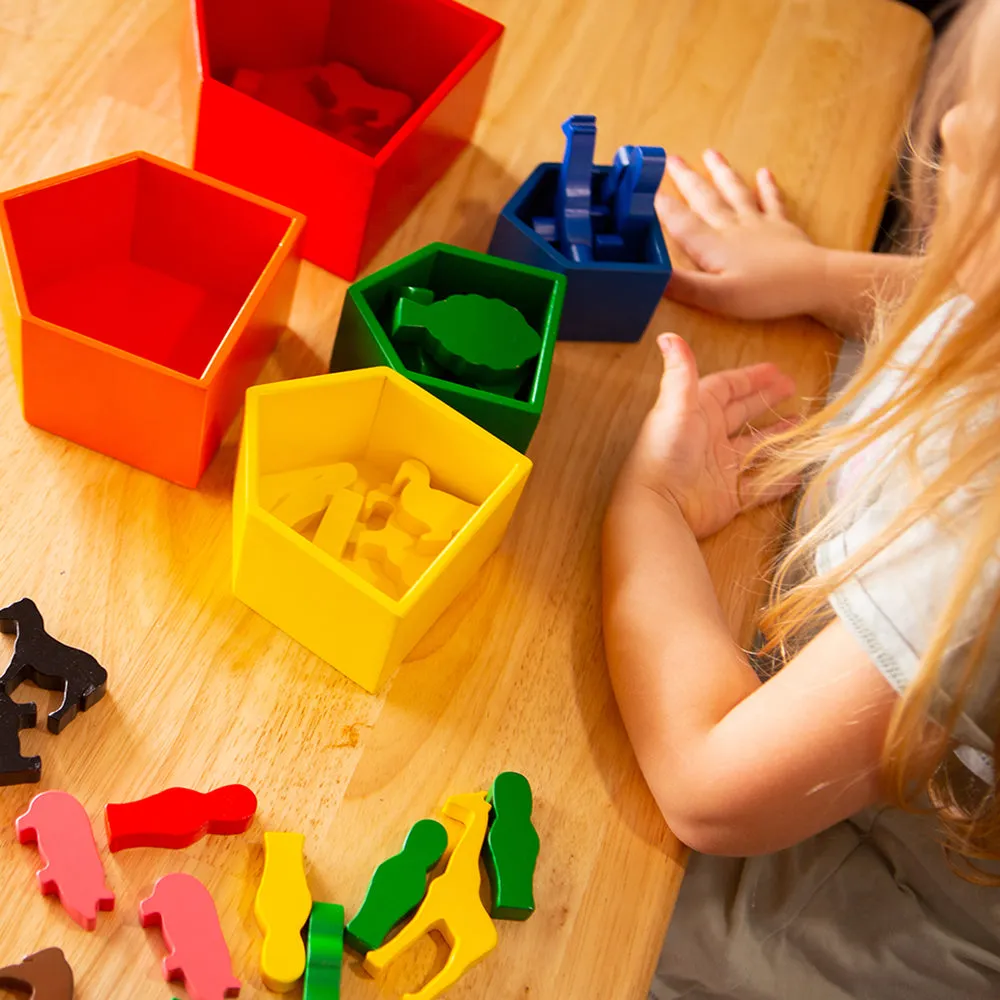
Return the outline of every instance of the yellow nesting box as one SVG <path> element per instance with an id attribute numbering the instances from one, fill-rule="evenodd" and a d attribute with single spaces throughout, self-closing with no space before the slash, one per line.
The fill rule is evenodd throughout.
<path id="1" fill-rule="evenodd" d="M 528 459 L 396 372 L 382 366 L 252 387 L 248 390 L 233 502 L 234 548 L 233 584 L 235 595 L 268 620 L 373 693 L 490 556 L 501 541 L 532 467 Z M 393 469 L 414 458 L 429 469 L 433 485 L 475 505 L 475 511 L 410 587 L 394 598 L 271 512 L 262 500 L 261 484 L 275 481 L 276 475 L 348 462 L 366 468 Z"/>

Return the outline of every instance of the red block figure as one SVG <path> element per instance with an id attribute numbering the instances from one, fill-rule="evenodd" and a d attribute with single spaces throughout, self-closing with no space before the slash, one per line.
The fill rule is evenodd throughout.
<path id="1" fill-rule="evenodd" d="M 257 798 L 250 789 L 240 784 L 233 784 L 205 793 L 185 788 L 171 788 L 143 799 L 128 803 L 107 805 L 105 814 L 110 850 L 114 852 L 134 847 L 186 848 L 208 834 L 234 835 L 246 832 L 257 809 Z"/>
<path id="2" fill-rule="evenodd" d="M 22 844 L 37 843 L 39 853 L 46 864 L 36 873 L 42 895 L 55 894 L 72 918 L 86 930 L 95 930 L 98 910 L 113 910 L 115 896 L 105 882 L 105 875 L 88 815 L 80 803 L 70 794 L 60 791 L 47 791 L 36 796 L 31 802 L 27 811 L 15 820 L 18 839 Z"/>
<path id="3" fill-rule="evenodd" d="M 320 69 L 312 88 L 326 111 L 320 123 L 322 129 L 372 155 L 377 155 L 379 149 L 411 113 L 414 104 L 408 95 L 399 91 L 373 86 L 354 68 L 338 62 L 333 62 Z"/>
<path id="4" fill-rule="evenodd" d="M 196 99 L 187 116 L 195 135 L 194 160 L 197 169 L 307 215 L 302 247 L 303 257 L 347 279 L 353 279 L 470 141 L 480 113 L 504 26 L 451 0 L 263 0 L 194 0 L 197 56 Z M 371 87 L 405 96 L 413 110 L 400 122 L 366 131 L 355 122 L 351 136 L 339 137 L 297 119 L 302 93 L 281 93 L 292 114 L 280 112 L 246 91 L 267 90 L 266 75 L 309 67 L 327 67 L 334 62 L 357 71 Z M 306 100 L 306 117 L 316 113 Z M 358 132 L 367 140 L 359 149 Z"/>
<path id="5" fill-rule="evenodd" d="M 234 88 L 253 97 L 259 101 L 307 125 L 318 127 L 324 114 L 324 110 L 309 86 L 317 76 L 318 67 L 305 66 L 262 73 L 240 69 L 235 75 L 232 82 Z"/>
<path id="6" fill-rule="evenodd" d="M 167 981 L 182 980 L 191 1000 L 221 1000 L 239 995 L 241 982 L 233 976 L 231 960 L 211 895 L 199 880 L 189 874 L 175 873 L 160 878 L 156 883 L 152 895 L 140 903 L 140 921 L 143 927 L 159 926 L 169 953 L 163 961 L 163 974 Z"/>

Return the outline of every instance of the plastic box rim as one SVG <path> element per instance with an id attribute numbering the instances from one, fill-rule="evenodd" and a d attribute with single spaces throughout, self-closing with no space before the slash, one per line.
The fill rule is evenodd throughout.
<path id="1" fill-rule="evenodd" d="M 372 164 L 377 171 L 389 160 L 396 149 L 417 132 L 431 114 L 483 56 L 503 35 L 506 26 L 489 16 L 453 0 L 424 0 L 437 6 L 460 10 L 484 23 L 484 34 L 419 106 L 415 108 L 403 123 L 375 155 L 371 155 L 324 132 L 264 104 L 251 96 L 230 88 L 245 99 L 290 121 L 299 128 L 317 134 L 335 144 L 339 150 L 348 150 L 349 156 L 358 162 Z M 205 33 L 202 29 L 204 0 L 191 0 L 191 8 L 196 39 L 196 50 L 199 78 L 202 84 L 210 80 L 221 86 L 229 86 L 211 75 Z"/>
<path id="2" fill-rule="evenodd" d="M 463 426 L 466 432 L 489 438 L 494 445 L 510 452 L 511 467 L 504 477 L 477 508 L 475 512 L 418 578 L 399 599 L 394 599 L 355 573 L 262 507 L 259 501 L 258 486 L 260 474 L 256 449 L 247 444 L 245 458 L 245 512 L 247 517 L 255 517 L 283 539 L 342 580 L 359 590 L 396 618 L 402 620 L 422 593 L 433 585 L 456 556 L 463 540 L 476 531 L 528 475 L 533 467 L 532 461 L 389 366 L 378 366 L 293 379 L 253 386 L 247 389 L 243 433 L 245 441 L 250 441 L 259 424 L 258 400 L 263 397 L 283 394 L 322 380 L 345 383 L 380 378 L 384 385 L 389 380 L 424 405 L 431 406 Z"/>
<path id="3" fill-rule="evenodd" d="M 352 284 L 347 291 L 383 355 L 398 363 L 397 372 L 423 388 L 443 389 L 459 396 L 484 402 L 504 404 L 507 408 L 540 417 L 543 409 L 567 286 L 566 276 L 557 272 L 488 254 L 483 254 L 436 240 L 393 262 Z M 554 284 L 542 334 L 542 347 L 536 363 L 536 370 L 529 401 L 524 401 L 411 370 L 403 362 L 363 293 L 368 288 L 380 282 L 380 276 L 403 267 L 414 256 L 431 250 L 479 260 L 485 257 L 491 262 L 508 270 L 525 271 Z"/>
<path id="4" fill-rule="evenodd" d="M 192 386 L 207 389 L 213 385 L 253 313 L 267 292 L 273 279 L 292 251 L 306 221 L 306 215 L 220 180 L 145 151 L 132 151 L 40 180 L 27 183 L 0 193 L 0 230 L 5 256 L 10 270 L 17 308 L 22 319 L 97 351 L 114 356 Z M 266 209 L 289 220 L 285 231 L 199 378 L 191 376 L 35 315 L 29 307 L 15 242 L 6 210 L 7 202 L 26 195 L 137 160 L 143 160 L 220 190 Z"/>
<path id="5" fill-rule="evenodd" d="M 560 168 L 563 164 L 556 162 L 543 162 L 537 166 L 515 192 L 501 211 L 502 215 L 546 254 L 561 270 L 568 272 L 583 272 L 604 271 L 609 272 L 672 273 L 668 252 L 661 228 L 658 224 L 653 227 L 652 240 L 664 259 L 663 263 L 627 261 L 602 261 L 576 262 L 565 256 L 561 251 L 539 235 L 519 217 L 518 210 L 543 174 L 554 168 Z M 611 170 L 609 166 L 594 165 L 593 169 Z"/>

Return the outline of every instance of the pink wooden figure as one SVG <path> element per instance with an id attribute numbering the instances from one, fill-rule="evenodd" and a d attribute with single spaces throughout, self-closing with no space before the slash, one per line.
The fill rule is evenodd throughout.
<path id="1" fill-rule="evenodd" d="M 72 918 L 86 930 L 95 930 L 98 910 L 113 910 L 115 896 L 106 883 L 104 871 L 88 815 L 76 798 L 63 791 L 47 791 L 34 797 L 26 812 L 15 820 L 18 840 L 23 844 L 36 843 L 45 865 L 36 872 L 42 895 L 55 894 Z"/>
<path id="2" fill-rule="evenodd" d="M 195 877 L 182 873 L 173 873 L 160 878 L 155 885 L 152 895 L 140 903 L 140 921 L 143 927 L 159 926 L 169 953 L 163 960 L 163 974 L 167 981 L 182 980 L 191 1000 L 221 1000 L 239 995 L 241 982 L 233 976 L 231 959 L 221 928 L 214 902 L 206 887 Z"/>

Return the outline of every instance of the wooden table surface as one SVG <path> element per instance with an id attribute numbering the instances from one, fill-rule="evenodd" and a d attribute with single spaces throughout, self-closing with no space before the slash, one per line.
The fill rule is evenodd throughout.
<path id="1" fill-rule="evenodd" d="M 422 642 L 380 697 L 371 697 L 242 605 L 230 594 L 230 500 L 238 428 L 233 429 L 197 492 L 178 488 L 23 424 L 4 348 L 0 350 L 0 604 L 30 594 L 56 636 L 95 653 L 110 671 L 109 697 L 55 738 L 40 728 L 22 735 L 23 752 L 43 755 L 43 784 L 0 789 L 0 966 L 48 945 L 65 949 L 84 1000 L 185 997 L 160 980 L 161 940 L 138 925 L 137 906 L 158 876 L 180 869 L 202 877 L 215 896 L 245 998 L 263 997 L 252 903 L 262 866 L 263 830 L 302 831 L 313 896 L 357 909 L 373 867 L 398 847 L 408 827 L 454 792 L 482 789 L 500 769 L 521 769 L 533 783 L 542 849 L 536 880 L 537 912 L 527 924 L 500 924 L 498 949 L 451 991 L 452 998 L 642 999 L 682 876 L 684 852 L 666 829 L 641 779 L 618 717 L 602 658 L 598 529 L 611 480 L 655 391 L 659 368 L 651 333 L 640 345 L 560 345 L 543 418 L 530 449 L 536 468 L 501 550 Z M 658 144 L 690 157 L 715 144 L 746 172 L 766 162 L 786 187 L 795 213 L 817 240 L 844 248 L 870 246 L 892 166 L 893 150 L 925 56 L 928 27 L 912 10 L 881 0 L 473 0 L 509 27 L 476 141 L 383 249 L 377 267 L 436 238 L 485 250 L 497 211 L 536 162 L 560 157 L 562 120 L 575 111 L 599 116 L 598 162 L 624 142 Z M 0 0 L 0 186 L 9 187 L 137 148 L 189 162 L 190 138 L 182 130 L 181 52 L 190 32 L 185 0 Z M 251 784 L 260 798 L 259 816 L 246 837 L 209 839 L 182 853 L 140 850 L 104 857 L 117 906 L 87 934 L 35 886 L 36 852 L 15 842 L 13 821 L 38 790 L 60 787 L 77 795 L 100 828 L 103 806 L 178 784 L 207 788 L 234 781 Z M 705 371 L 773 358 L 797 375 L 805 398 L 823 393 L 835 341 L 808 321 L 739 326 L 663 303 L 652 327 L 680 331 L 692 341 Z M 262 380 L 312 375 L 325 370 L 346 283 L 305 264 L 291 324 Z M 734 628 L 744 639 L 762 592 L 762 559 L 779 526 L 773 509 L 742 519 L 704 547 Z M 345 999 L 398 995 L 441 958 L 429 944 L 379 990 L 349 959 L 344 976 Z M 41 716 L 56 699 L 32 689 Z"/>

